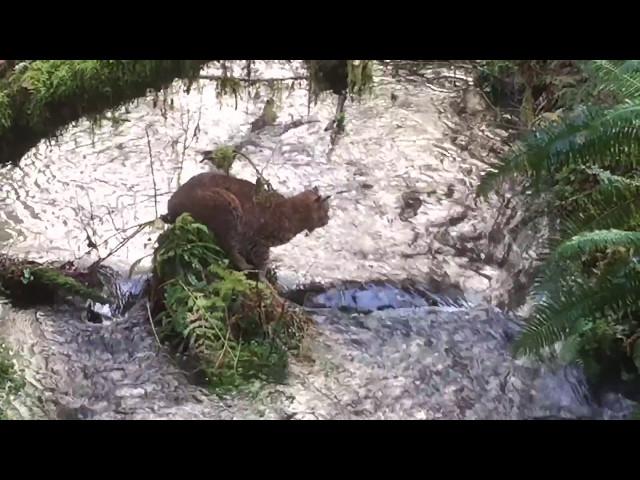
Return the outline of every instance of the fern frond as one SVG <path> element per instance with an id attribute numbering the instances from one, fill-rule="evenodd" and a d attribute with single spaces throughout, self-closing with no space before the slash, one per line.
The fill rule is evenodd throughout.
<path id="1" fill-rule="evenodd" d="M 610 164 L 635 167 L 640 159 L 640 103 L 620 107 L 607 111 L 597 108 L 584 108 L 570 117 L 550 124 L 533 132 L 503 160 L 481 178 L 477 191 L 479 195 L 487 196 L 500 180 L 516 174 L 525 174 L 531 176 L 536 186 L 540 186 L 543 180 L 551 180 L 553 174 L 568 165 L 605 165 Z"/>
<path id="2" fill-rule="evenodd" d="M 640 100 L 640 61 L 636 60 L 619 61 L 603 60 L 594 60 L 596 61 L 584 62 L 584 68 L 592 78 L 592 83 L 597 84 L 597 92 L 605 92 L 613 94 L 621 101 L 629 101 Z"/>
<path id="3" fill-rule="evenodd" d="M 636 318 L 640 310 L 640 267 L 634 262 L 616 271 L 603 275 L 594 282 L 577 276 L 559 280 L 554 291 L 548 292 L 546 297 L 541 297 L 534 311 L 533 320 L 529 323 L 516 343 L 515 348 L 517 354 L 530 354 L 541 350 L 569 337 L 577 335 L 586 330 L 598 320 L 605 319 L 612 324 L 628 326 L 630 318 Z"/>
<path id="4" fill-rule="evenodd" d="M 589 287 L 585 282 L 577 281 L 573 278 L 568 280 L 558 279 L 554 282 L 555 289 L 538 293 L 532 319 L 527 325 L 521 335 L 515 343 L 514 348 L 516 354 L 525 355 L 537 352 L 545 348 L 549 347 L 575 333 L 573 329 L 576 325 L 584 309 L 584 296 L 589 292 Z"/>
<path id="5" fill-rule="evenodd" d="M 640 213 L 640 181 L 611 174 L 611 173 L 594 167 L 588 171 L 596 175 L 598 182 L 598 186 L 563 202 L 563 207 L 570 209 L 570 214 L 562 219 L 561 236 L 564 239 L 572 237 L 586 231 L 595 230 L 616 229 L 625 230 L 636 223 Z"/>
<path id="6" fill-rule="evenodd" d="M 583 233 L 572 238 L 563 243 L 557 248 L 552 257 L 552 261 L 565 261 L 575 259 L 580 256 L 588 256 L 608 248 L 616 247 L 631 248 L 637 251 L 640 247 L 640 232 L 616 230 L 601 230 Z"/>

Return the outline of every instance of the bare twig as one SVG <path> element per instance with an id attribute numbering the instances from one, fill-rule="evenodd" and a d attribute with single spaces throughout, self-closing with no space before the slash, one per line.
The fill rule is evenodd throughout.
<path id="1" fill-rule="evenodd" d="M 266 178 L 262 176 L 262 173 L 248 156 L 242 152 L 234 149 L 234 151 L 236 154 L 241 156 L 245 158 L 254 169 L 259 179 L 260 179 L 266 184 L 264 185 L 270 186 L 270 184 Z"/>
<path id="2" fill-rule="evenodd" d="M 152 178 L 154 191 L 154 201 L 155 217 L 158 218 L 157 192 L 157 189 L 154 169 L 152 151 L 149 133 L 148 130 L 148 126 L 145 126 L 145 134 L 146 134 L 148 150 L 150 162 Z"/>
<path id="3" fill-rule="evenodd" d="M 90 226 L 95 236 L 96 229 L 93 226 L 93 219 L 92 206 L 91 201 L 89 197 L 89 205 L 91 210 L 90 217 L 91 224 L 89 225 L 85 224 L 82 218 L 81 211 L 82 209 L 79 203 L 77 191 L 77 186 L 75 189 L 75 197 L 77 209 L 77 214 L 81 225 L 86 235 L 87 245 L 89 248 L 88 253 L 95 249 L 99 254 L 98 246 L 89 232 L 89 226 Z M 85 189 L 85 193 L 89 194 Z"/>
<path id="4" fill-rule="evenodd" d="M 280 135 L 282 135 L 288 131 L 292 129 L 297 128 L 305 124 L 314 123 L 318 123 L 321 121 L 318 119 L 296 119 L 284 125 L 282 131 Z"/>
<path id="5" fill-rule="evenodd" d="M 430 77 L 425 74 L 420 74 L 426 81 L 426 86 L 431 89 L 438 92 L 445 93 L 452 93 L 465 90 L 469 85 L 469 79 L 459 76 L 455 75 L 455 69 L 454 74 L 450 75 L 445 74 L 443 75 L 432 76 Z M 454 88 L 450 88 L 450 89 L 438 87 L 429 83 L 429 81 L 439 80 L 441 79 L 452 79 L 454 83 Z M 461 87 L 457 87 L 456 82 L 458 79 L 466 83 Z"/>
<path id="6" fill-rule="evenodd" d="M 105 256 L 94 262 L 94 268 L 100 265 L 110 257 L 116 253 L 128 243 L 132 239 L 142 231 L 147 225 L 141 225 L 131 234 L 126 237 L 112 250 Z"/>
<path id="7" fill-rule="evenodd" d="M 145 227 L 150 225 L 154 223 L 155 219 L 144 222 L 123 228 L 121 229 L 123 230 L 118 231 L 112 235 L 111 235 L 104 240 L 98 244 L 98 247 L 105 245 L 107 242 L 117 236 L 121 235 L 125 232 L 129 230 L 141 227 Z"/>
<path id="8" fill-rule="evenodd" d="M 264 165 L 260 172 L 260 177 L 264 178 L 263 174 L 265 170 L 271 162 L 279 150 L 281 145 L 282 145 L 282 141 L 279 141 L 278 143 L 272 152 L 272 154 Z"/>
<path id="9" fill-rule="evenodd" d="M 334 148 L 337 143 L 339 137 L 343 132 L 343 126 L 340 121 L 340 117 L 344 112 L 344 108 L 347 98 L 347 94 L 341 94 L 338 98 L 337 106 L 335 115 L 332 121 L 328 127 L 331 128 L 330 143 L 330 148 L 327 154 L 327 158 L 331 158 Z"/>
<path id="10" fill-rule="evenodd" d="M 187 139 L 189 130 L 190 118 L 190 111 L 188 107 L 186 113 L 187 117 L 186 128 L 183 121 L 183 115 L 181 114 L 180 118 L 181 122 L 181 126 L 184 134 L 182 145 L 181 159 L 177 182 L 178 187 L 180 186 L 181 174 L 183 169 L 184 161 L 186 156 L 187 144 Z"/>
<path id="11" fill-rule="evenodd" d="M 159 347 L 161 347 L 161 343 L 157 334 L 153 321 L 151 314 L 149 303 L 147 299 L 146 304 L 146 305 L 148 316 L 153 333 Z"/>
<path id="12" fill-rule="evenodd" d="M 122 235 L 122 233 L 118 228 L 112 215 L 111 210 L 107 205 L 106 209 L 112 225 L 117 235 Z"/>

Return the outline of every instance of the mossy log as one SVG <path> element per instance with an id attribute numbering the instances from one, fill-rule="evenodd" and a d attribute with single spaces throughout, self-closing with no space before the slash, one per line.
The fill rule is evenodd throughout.
<path id="1" fill-rule="evenodd" d="M 68 296 L 73 296 L 83 299 L 89 299 L 106 304 L 108 300 L 97 290 L 101 283 L 94 272 L 77 270 L 70 262 L 62 265 L 46 265 L 33 261 L 13 258 L 6 255 L 0 255 L 0 295 L 4 296 L 17 306 L 49 305 L 55 303 L 56 299 Z"/>
<path id="2" fill-rule="evenodd" d="M 0 76 L 0 163 L 16 162 L 41 140 L 55 136 L 64 127 L 84 117 L 98 114 L 144 96 L 148 89 L 159 90 L 167 87 L 176 79 L 194 80 L 208 60 L 182 60 L 66 61 L 42 60 L 11 66 L 12 70 Z"/>

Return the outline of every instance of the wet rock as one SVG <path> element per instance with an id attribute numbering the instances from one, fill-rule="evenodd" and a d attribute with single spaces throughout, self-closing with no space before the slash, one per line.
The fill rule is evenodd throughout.
<path id="1" fill-rule="evenodd" d="M 400 219 L 405 222 L 417 215 L 419 210 L 423 203 L 419 193 L 414 191 L 409 191 L 402 194 L 402 203 L 401 210 L 399 216 Z"/>
<path id="2" fill-rule="evenodd" d="M 476 87 L 468 87 L 463 92 L 462 98 L 458 106 L 458 113 L 461 114 L 467 113 L 472 115 L 480 113 L 486 110 L 487 105 L 483 95 Z"/>
<path id="3" fill-rule="evenodd" d="M 446 193 L 445 196 L 447 198 L 451 198 L 454 196 L 455 192 L 455 187 L 453 184 L 449 184 L 447 187 Z"/>

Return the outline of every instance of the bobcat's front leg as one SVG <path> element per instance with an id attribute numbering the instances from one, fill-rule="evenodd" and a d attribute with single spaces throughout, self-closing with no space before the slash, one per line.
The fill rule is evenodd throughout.
<path id="1" fill-rule="evenodd" d="M 240 270 L 245 272 L 248 271 L 257 271 L 258 275 L 258 279 L 260 282 L 267 283 L 268 281 L 266 277 L 266 267 L 258 268 L 250 264 L 236 251 L 232 251 L 230 254 L 230 259 L 236 266 Z"/>
<path id="2" fill-rule="evenodd" d="M 240 271 L 255 270 L 257 269 L 254 266 L 248 263 L 245 259 L 237 250 L 231 248 L 229 255 L 231 261 Z"/>
<path id="3" fill-rule="evenodd" d="M 263 241 L 257 240 L 254 243 L 249 250 L 248 254 L 248 258 L 256 267 L 258 271 L 258 280 L 264 283 L 269 283 L 266 276 L 266 272 L 268 267 L 269 257 L 269 245 Z"/>

